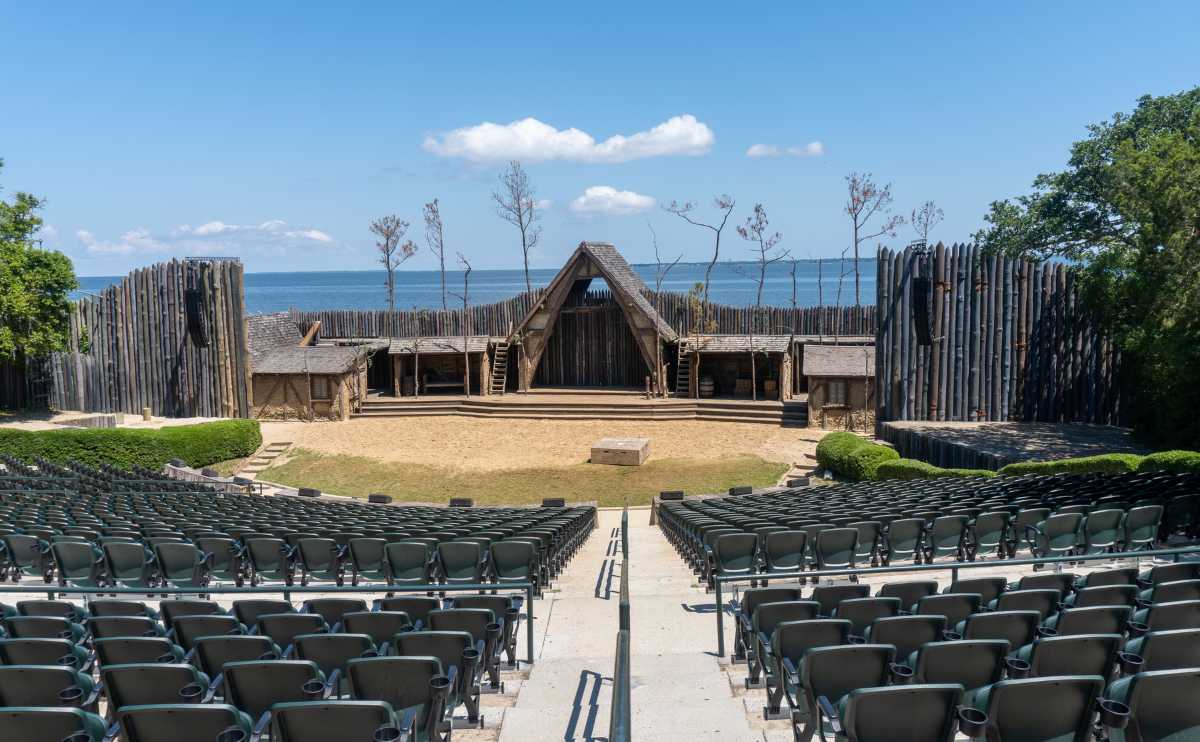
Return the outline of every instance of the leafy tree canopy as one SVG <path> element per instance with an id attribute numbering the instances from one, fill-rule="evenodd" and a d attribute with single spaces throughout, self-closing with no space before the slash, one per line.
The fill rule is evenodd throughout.
<path id="1" fill-rule="evenodd" d="M 1066 170 L 1036 177 L 1031 195 L 993 203 L 976 240 L 987 250 L 1014 256 L 1038 258 L 1057 257 L 1078 262 L 1085 299 L 1125 354 L 1126 383 L 1135 396 L 1130 414 L 1135 424 L 1151 441 L 1195 447 L 1200 441 L 1200 384 L 1200 238 L 1200 91 L 1200 87 L 1173 95 L 1141 98 L 1132 114 L 1118 113 L 1110 121 L 1090 126 L 1088 138 L 1073 144 Z"/>
<path id="2" fill-rule="evenodd" d="M 78 286 L 70 260 L 60 252 L 42 249 L 36 234 L 42 223 L 37 213 L 42 204 L 38 198 L 26 193 L 16 192 L 11 201 L 0 200 L 0 360 L 16 361 L 22 355 L 37 356 L 62 348 L 67 338 L 68 293 Z"/>

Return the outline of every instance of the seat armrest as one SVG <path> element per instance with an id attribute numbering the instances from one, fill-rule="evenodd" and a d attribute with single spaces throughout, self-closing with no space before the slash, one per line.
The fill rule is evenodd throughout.
<path id="1" fill-rule="evenodd" d="M 817 703 L 820 715 L 829 720 L 830 726 L 832 730 L 835 734 L 842 734 L 843 730 L 840 718 L 837 713 L 832 704 L 826 696 L 822 695 L 817 698 Z"/>
<path id="2" fill-rule="evenodd" d="M 270 710 L 264 712 L 257 720 L 252 732 L 251 738 L 251 742 L 259 742 L 263 736 L 270 724 L 272 716 Z"/>

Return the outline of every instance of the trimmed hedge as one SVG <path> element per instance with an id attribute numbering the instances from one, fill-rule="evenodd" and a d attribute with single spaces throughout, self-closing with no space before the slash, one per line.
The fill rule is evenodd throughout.
<path id="1" fill-rule="evenodd" d="M 938 467 L 920 460 L 900 458 L 892 461 L 886 461 L 879 465 L 876 471 L 876 478 L 882 480 L 888 479 L 907 480 L 927 479 L 953 477 L 994 477 L 997 473 L 989 470 L 953 468 L 949 469 Z"/>
<path id="2" fill-rule="evenodd" d="M 1141 455 L 1125 453 L 1112 453 L 1092 456 L 1046 461 L 1020 462 L 1006 465 L 999 470 L 1000 476 L 1018 476 L 1028 474 L 1048 475 L 1053 474 L 1073 474 L 1096 473 L 1118 474 L 1136 472 L 1143 459 Z"/>
<path id="3" fill-rule="evenodd" d="M 39 457 L 58 463 L 74 460 L 93 466 L 108 464 L 123 468 L 138 466 L 156 470 L 172 459 L 181 459 L 193 467 L 200 467 L 222 461 L 250 456 L 262 443 L 259 421 L 238 419 L 152 429 L 111 428 L 107 429 L 69 429 L 46 431 L 30 431 L 0 428 L 0 450 L 17 458 L 29 460 Z"/>
<path id="4" fill-rule="evenodd" d="M 882 463 L 899 458 L 899 454 L 892 448 L 868 441 L 852 433 L 844 431 L 837 431 L 828 434 L 818 442 L 816 453 L 818 462 L 821 466 L 850 481 L 863 481 L 875 478 L 877 469 Z"/>
<path id="5" fill-rule="evenodd" d="M 1193 473 L 1200 472 L 1200 452 L 1181 450 L 1169 450 L 1151 454 L 1143 458 L 1136 469 L 1141 472 L 1154 471 L 1162 471 L 1176 473 Z"/>

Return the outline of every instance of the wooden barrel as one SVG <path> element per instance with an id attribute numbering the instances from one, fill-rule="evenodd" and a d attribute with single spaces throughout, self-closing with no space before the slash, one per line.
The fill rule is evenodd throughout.
<path id="1" fill-rule="evenodd" d="M 711 398 L 714 394 L 714 381 L 712 377 L 702 377 L 699 382 L 699 396 L 703 398 Z"/>

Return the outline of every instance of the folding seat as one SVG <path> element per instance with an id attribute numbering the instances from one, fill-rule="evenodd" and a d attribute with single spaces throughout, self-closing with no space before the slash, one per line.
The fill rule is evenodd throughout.
<path id="1" fill-rule="evenodd" d="M 347 549 L 351 570 L 351 583 L 356 586 L 361 582 L 387 584 L 390 576 L 384 551 L 388 542 L 381 538 L 364 538 L 351 539 Z"/>
<path id="2" fill-rule="evenodd" d="M 987 715 L 987 739 L 999 741 L 1008 740 L 1038 740 L 1060 742 L 1090 742 L 1095 703 L 1104 685 L 1104 679 L 1097 676 L 1060 676 L 1056 677 L 1004 680 L 981 689 L 974 695 L 973 706 Z"/>
<path id="3" fill-rule="evenodd" d="M 85 619 L 85 613 L 81 607 L 68 601 L 50 600 L 25 600 L 16 602 L 15 615 L 32 616 L 48 616 L 64 618 L 76 623 L 82 623 Z"/>
<path id="4" fill-rule="evenodd" d="M 1086 515 L 1080 529 L 1080 552 L 1086 554 L 1110 553 L 1117 550 L 1117 546 L 1123 541 L 1125 534 L 1125 522 L 1126 514 L 1124 510 L 1117 509 L 1094 510 Z"/>
<path id="5" fill-rule="evenodd" d="M 245 565 L 242 551 L 235 540 L 227 537 L 209 536 L 196 538 L 194 544 L 205 554 L 208 564 L 210 582 L 225 583 L 232 583 L 239 587 L 243 585 L 245 577 Z"/>
<path id="6" fill-rule="evenodd" d="M 1064 572 L 1048 572 L 1041 574 L 1032 574 L 1022 576 L 1015 587 L 1016 590 L 1040 589 L 1055 589 L 1064 597 L 1074 589 L 1074 584 L 1078 577 L 1072 573 Z M 1015 589 L 1011 585 L 1009 589 Z"/>
<path id="7" fill-rule="evenodd" d="M 1033 641 L 1038 635 L 1038 628 L 1042 618 L 1038 611 L 1015 610 L 1011 611 L 984 612 L 972 614 L 955 627 L 954 631 L 965 639 L 1004 639 L 1014 648 L 1023 646 Z"/>
<path id="8" fill-rule="evenodd" d="M 992 512 L 985 512 L 976 517 L 970 525 L 967 535 L 967 557 L 971 562 L 980 557 L 993 556 L 998 559 L 1004 559 L 1007 555 L 1011 515 L 1001 510 Z"/>
<path id="9" fill-rule="evenodd" d="M 500 644 L 503 627 L 491 610 L 482 608 L 457 608 L 429 612 L 429 622 L 431 630 L 452 632 L 463 631 L 470 634 L 474 643 L 483 642 L 484 648 L 481 660 L 488 674 L 490 689 L 502 692 L 502 685 L 499 674 L 499 658 Z"/>
<path id="10" fill-rule="evenodd" d="M 903 560 L 912 559 L 917 564 L 921 563 L 924 535 L 926 525 L 924 519 L 918 518 L 905 518 L 892 521 L 888 527 L 883 564 L 888 565 L 895 560 Z"/>
<path id="11" fill-rule="evenodd" d="M 434 597 L 422 595 L 400 595 L 375 600 L 375 609 L 379 611 L 402 612 L 409 616 L 414 627 L 419 630 L 428 627 L 430 611 L 441 609 L 441 601 Z"/>
<path id="12" fill-rule="evenodd" d="M 466 541 L 447 541 L 439 544 L 437 548 L 437 565 L 440 575 L 440 580 L 445 584 L 483 584 L 486 565 L 485 551 L 478 543 Z"/>
<path id="13" fill-rule="evenodd" d="M 752 627 L 753 614 L 760 604 L 769 603 L 799 601 L 801 596 L 801 589 L 792 587 L 764 587 L 745 590 L 740 597 L 731 603 L 734 613 L 736 633 L 733 657 L 737 660 L 745 659 L 747 650 L 753 650 L 757 640 L 757 636 Z"/>
<path id="14" fill-rule="evenodd" d="M 326 700 L 336 691 L 337 678 L 326 678 L 315 662 L 301 660 L 234 661 L 225 665 L 222 677 L 214 681 L 214 686 L 224 684 L 224 701 L 256 720 L 255 733 L 265 732 L 269 723 L 269 711 L 274 704 L 281 703 Z"/>
<path id="15" fill-rule="evenodd" d="M 300 609 L 304 613 L 313 613 L 321 616 L 329 627 L 334 627 L 341 622 L 344 613 L 367 611 L 367 605 L 365 600 L 357 598 L 316 598 L 305 601 Z"/>
<path id="16" fill-rule="evenodd" d="M 93 645 L 98 660 L 102 668 L 109 665 L 156 663 L 176 663 L 184 661 L 185 651 L 167 637 L 155 637 L 125 637 L 93 640 Z"/>
<path id="17" fill-rule="evenodd" d="M 307 585 L 313 580 L 335 583 L 339 588 L 344 583 L 345 563 L 348 553 L 331 538 L 305 538 L 300 540 L 295 550 L 301 570 L 300 585 Z"/>
<path id="18" fill-rule="evenodd" d="M 968 518 L 963 515 L 946 515 L 935 518 L 928 528 L 924 542 L 924 554 L 926 563 L 931 563 L 939 557 L 948 556 L 954 557 L 959 561 L 966 561 L 966 541 Z"/>
<path id="19" fill-rule="evenodd" d="M 849 568 L 854 568 L 859 534 L 856 528 L 827 528 L 818 532 L 813 548 L 816 570 L 829 570 Z M 855 582 L 856 577 L 852 575 L 850 579 Z"/>
<path id="20" fill-rule="evenodd" d="M 997 599 L 1007 586 L 1007 580 L 1002 577 L 984 577 L 980 578 L 961 579 L 953 581 L 943 592 L 948 593 L 979 593 L 985 606 Z"/>
<path id="21" fill-rule="evenodd" d="M 803 703 L 803 695 L 799 688 L 800 678 L 798 671 L 806 654 L 814 648 L 846 645 L 849 640 L 851 626 L 848 621 L 836 619 L 817 619 L 785 622 L 777 626 L 771 638 L 769 652 L 764 653 L 761 661 L 764 667 L 769 669 L 768 680 L 768 706 L 764 712 L 767 716 L 778 714 L 782 700 L 786 694 L 793 709 L 797 703 Z"/>
<path id="22" fill-rule="evenodd" d="M 240 623 L 251 629 L 257 627 L 258 619 L 261 615 L 295 612 L 295 608 L 289 601 L 274 599 L 248 599 L 246 600 L 238 600 L 233 603 L 233 613 Z"/>
<path id="23" fill-rule="evenodd" d="M 245 540 L 245 553 L 251 569 L 251 584 L 256 586 L 265 582 L 280 582 L 288 586 L 294 583 L 295 567 L 293 552 L 282 539 L 267 537 L 252 537 Z"/>
<path id="24" fill-rule="evenodd" d="M 1123 634 L 1133 610 L 1126 606 L 1096 606 L 1094 607 L 1065 609 L 1047 619 L 1043 624 L 1044 628 L 1052 631 L 1053 635 L 1066 636 L 1084 634 Z"/>
<path id="25" fill-rule="evenodd" d="M 232 635 L 203 637 L 196 640 L 193 660 L 200 670 L 213 679 L 222 674 L 224 666 L 232 662 L 278 659 L 282 656 L 282 649 L 268 637 L 249 635 Z"/>
<path id="26" fill-rule="evenodd" d="M 791 709 L 794 734 L 797 742 L 810 742 L 814 734 L 821 726 L 821 716 L 818 712 L 817 698 L 842 698 L 855 689 L 887 685 L 895 657 L 895 648 L 889 645 L 860 644 L 845 646 L 827 646 L 810 649 L 805 653 L 799 667 L 787 670 L 781 677 L 781 684 Z"/>
<path id="27" fill-rule="evenodd" d="M 100 587 L 106 584 L 105 565 L 102 551 L 90 542 L 59 542 L 51 545 L 50 549 L 57 569 L 58 585 L 65 587 Z"/>
<path id="28" fill-rule="evenodd" d="M 880 543 L 882 538 L 882 524 L 877 521 L 864 521 L 859 520 L 848 523 L 848 527 L 855 528 L 858 532 L 857 544 L 855 552 L 855 563 L 860 564 L 867 563 L 873 567 L 879 564 Z"/>
<path id="29" fill-rule="evenodd" d="M 172 599 L 160 601 L 159 607 L 162 620 L 165 628 L 169 631 L 173 628 L 174 619 L 183 616 L 212 615 L 222 615 L 227 613 L 216 601 L 200 599 Z"/>
<path id="30" fill-rule="evenodd" d="M 248 739 L 252 732 L 252 721 L 250 717 L 233 706 L 225 704 L 153 704 L 123 707 L 116 712 L 116 722 L 119 726 L 124 740 L 131 742 L 223 742 L 239 739 Z M 244 736 L 231 736 L 234 730 Z"/>
<path id="31" fill-rule="evenodd" d="M 975 692 L 979 689 L 1000 680 L 1005 670 L 1005 656 L 1009 653 L 1010 646 L 1007 641 L 1000 639 L 975 639 L 927 643 L 908 658 L 908 665 L 913 671 L 911 682 L 919 684 L 930 683 L 956 683 L 962 685 L 966 691 L 965 703 L 969 703 Z"/>
<path id="32" fill-rule="evenodd" d="M 413 630 L 412 621 L 408 614 L 400 611 L 362 611 L 360 612 L 350 612 L 343 614 L 341 628 L 333 627 L 337 630 L 353 634 L 363 634 L 369 636 L 377 647 L 381 647 L 386 643 L 390 642 L 395 634 L 408 630 Z"/>
<path id="33" fill-rule="evenodd" d="M 707 585 L 710 590 L 713 586 L 712 577 L 717 576 L 732 576 L 749 575 L 756 572 L 757 564 L 757 536 L 752 533 L 739 532 L 722 534 L 713 543 L 707 575 Z"/>
<path id="34" fill-rule="evenodd" d="M 1042 620 L 1058 610 L 1061 599 L 1061 593 L 1054 589 L 1026 589 L 1006 591 L 990 604 L 989 608 L 996 611 L 1026 611 L 1030 610 L 1038 612 Z"/>
<path id="35" fill-rule="evenodd" d="M 117 616 L 131 616 L 156 620 L 160 617 L 157 612 L 142 602 L 129 600 L 115 599 L 94 599 L 87 604 L 89 614 L 94 618 Z"/>
<path id="36" fill-rule="evenodd" d="M 810 599 L 819 603 L 821 616 L 832 616 L 838 604 L 845 600 L 869 597 L 870 586 L 859 584 L 841 584 L 839 585 L 820 585 L 814 588 Z"/>
<path id="37" fill-rule="evenodd" d="M 496 621 L 501 623 L 502 629 L 498 651 L 502 649 L 507 657 L 507 667 L 514 670 L 517 666 L 516 652 L 517 648 L 517 630 L 519 626 L 523 599 L 519 596 L 461 594 L 451 597 L 448 602 L 451 608 L 478 608 L 490 610 Z"/>
<path id="38" fill-rule="evenodd" d="M 813 620 L 818 617 L 819 604 L 814 601 L 803 601 L 798 600 L 757 604 L 745 633 L 746 641 L 751 642 L 744 648 L 748 666 L 747 687 L 757 687 L 762 672 L 771 673 L 771 668 L 763 663 L 762 659 L 768 655 L 772 637 L 776 628 L 782 623 L 792 621 Z M 739 631 L 739 641 L 743 640 Z"/>
<path id="39" fill-rule="evenodd" d="M 148 589 L 158 586 L 159 582 L 157 578 L 155 566 L 152 556 L 141 543 L 107 543 L 102 546 L 109 582 L 114 586 L 128 588 L 141 588 Z"/>
<path id="40" fill-rule="evenodd" d="M 802 571 L 804 567 L 804 556 L 806 549 L 807 534 L 800 530 L 779 530 L 768 534 L 765 538 L 762 549 L 763 559 L 763 572 L 770 574 Z"/>
<path id="41" fill-rule="evenodd" d="M 1187 579 L 1170 582 L 1160 582 L 1140 592 L 1138 598 L 1138 605 L 1143 608 L 1153 603 L 1166 602 L 1171 602 L 1187 600 L 1200 600 L 1200 579 Z"/>
<path id="42" fill-rule="evenodd" d="M 519 582 L 530 582 L 534 584 L 534 595 L 541 596 L 541 571 L 539 567 L 539 552 L 532 542 L 506 539 L 501 541 L 495 541 L 490 545 L 492 571 L 496 582 L 500 584 Z"/>
<path id="43" fill-rule="evenodd" d="M 451 734 L 451 712 L 458 700 L 453 697 L 457 668 L 452 666 L 444 673 L 441 662 L 434 656 L 402 656 L 355 659 L 347 663 L 352 697 L 357 700 L 385 701 L 393 707 L 407 710 L 403 726 L 410 732 L 411 739 L 449 741 Z"/>
<path id="44" fill-rule="evenodd" d="M 1163 582 L 1170 582 L 1186 580 L 1200 579 L 1200 561 L 1183 561 L 1158 565 L 1138 575 L 1137 584 L 1145 589 Z"/>
<path id="45" fill-rule="evenodd" d="M 4 631 L 10 639 L 67 639 L 74 642 L 81 642 L 86 633 L 83 627 L 66 618 L 50 616 L 10 616 L 4 618 L 2 624 Z"/>
<path id="46" fill-rule="evenodd" d="M 210 558 L 193 544 L 181 543 L 160 543 L 153 547 L 161 579 L 166 586 L 177 588 L 206 588 L 210 582 L 209 569 Z"/>
<path id="47" fill-rule="evenodd" d="M 1119 568 L 1114 569 L 1095 571 L 1077 578 L 1074 586 L 1077 591 L 1085 588 L 1118 585 L 1137 585 L 1137 568 Z"/>
<path id="48" fill-rule="evenodd" d="M 1104 715 L 1103 700 L 1101 719 L 1105 724 L 1110 742 L 1140 742 L 1186 740 L 1200 738 L 1200 706 L 1195 702 L 1200 696 L 1200 668 L 1191 668 L 1141 672 L 1113 682 L 1104 694 L 1104 701 L 1117 704 L 1117 714 Z"/>
<path id="49" fill-rule="evenodd" d="M 1162 523 L 1164 509 L 1162 505 L 1147 505 L 1132 508 L 1128 511 L 1125 518 L 1123 540 L 1123 549 L 1131 551 L 1135 550 L 1152 549 L 1157 541 Z"/>
<path id="50" fill-rule="evenodd" d="M 1071 636 L 1040 637 L 1032 643 L 1020 647 L 1009 659 L 1009 678 L 1079 675 L 1096 675 L 1106 678 L 1110 676 L 1117 662 L 1123 639 L 1120 634 L 1083 634 Z"/>
<path id="51" fill-rule="evenodd" d="M 1130 629 L 1135 635 L 1149 631 L 1162 631 L 1166 630 L 1200 628 L 1200 600 L 1187 600 L 1163 603 L 1156 603 L 1133 613 L 1129 623 Z"/>
<path id="52" fill-rule="evenodd" d="M 843 619 L 851 622 L 851 633 L 852 641 L 861 640 L 865 634 L 867 627 L 878 618 L 898 616 L 901 608 L 900 598 L 863 597 L 842 600 L 833 611 L 832 618 Z"/>
<path id="53" fill-rule="evenodd" d="M 981 611 L 982 597 L 977 593 L 941 593 L 921 598 L 916 605 L 911 608 L 910 613 L 921 615 L 940 615 L 946 617 L 948 627 L 955 627 L 970 615 Z"/>
<path id="54" fill-rule="evenodd" d="M 434 581 L 436 566 L 436 552 L 427 544 L 421 541 L 410 540 L 388 543 L 385 549 L 385 554 L 391 579 L 389 584 L 400 585 L 420 585 L 429 584 Z"/>
<path id="55" fill-rule="evenodd" d="M 1101 586 L 1081 588 L 1061 601 L 1064 608 L 1110 605 L 1126 605 L 1133 606 L 1136 602 L 1138 595 L 1137 587 L 1133 585 L 1099 585 Z"/>
<path id="56" fill-rule="evenodd" d="M 100 690 L 93 682 L 91 674 L 65 666 L 0 665 L 0 706 L 25 707 L 50 706 L 71 706 L 95 713 Z"/>
<path id="57" fill-rule="evenodd" d="M 25 741 L 46 740 L 59 740 L 73 742 L 101 742 L 105 738 L 106 726 L 104 720 L 95 714 L 77 708 L 63 707 L 12 707 L 0 709 L 0 739 Z"/>
<path id="58" fill-rule="evenodd" d="M 288 613 L 280 614 L 263 614 L 258 617 L 257 630 L 258 634 L 269 638 L 285 650 L 284 656 L 288 656 L 288 652 L 295 637 L 302 634 L 319 633 L 329 632 L 329 628 L 324 619 L 318 614 Z"/>
<path id="59" fill-rule="evenodd" d="M 196 703 L 201 701 L 208 691 L 209 677 L 189 664 L 152 662 L 108 665 L 101 666 L 100 678 L 110 709 L 116 710 L 126 706 L 156 704 Z"/>
<path id="60" fill-rule="evenodd" d="M 906 581 L 895 583 L 886 583 L 880 587 L 876 594 L 880 597 L 895 597 L 900 599 L 902 612 L 906 612 L 922 598 L 937 592 L 938 584 L 934 581 Z"/>
<path id="61" fill-rule="evenodd" d="M 191 651 L 198 639 L 209 636 L 230 635 L 239 635 L 247 633 L 247 628 L 234 617 L 226 614 L 212 614 L 208 615 L 199 615 L 177 616 L 173 623 L 172 635 L 177 643 L 186 651 Z"/>
<path id="62" fill-rule="evenodd" d="M 904 686 L 855 689 L 835 702 L 823 696 L 818 698 L 818 708 L 835 733 L 834 742 L 953 742 L 964 717 L 975 724 L 967 728 L 982 731 L 983 716 L 973 709 L 960 711 L 958 706 L 964 689 L 958 684 L 928 684 Z"/>
<path id="63" fill-rule="evenodd" d="M 462 631 L 417 631 L 398 634 L 395 638 L 396 655 L 407 657 L 434 657 L 438 659 L 445 675 L 449 676 L 453 666 L 456 679 L 449 696 L 465 706 L 470 724 L 476 724 L 480 722 L 479 709 L 480 682 L 485 648 L 484 641 L 475 641 L 469 633 Z M 452 705 L 447 711 L 454 713 Z"/>
<path id="64" fill-rule="evenodd" d="M 115 615 L 94 617 L 89 620 L 88 628 L 92 636 L 97 639 L 162 636 L 166 633 L 157 622 L 146 616 Z"/>
<path id="65" fill-rule="evenodd" d="M 272 707 L 270 719 L 270 739 L 274 742 L 326 742 L 330 740 L 431 740 L 435 738 L 417 737 L 405 734 L 415 729 L 416 714 L 406 714 L 404 719 L 413 722 L 407 725 L 397 717 L 391 705 L 385 702 L 371 701 L 332 700 L 321 702 L 280 703 Z M 447 737 L 437 742 L 449 742 Z"/>
<path id="66" fill-rule="evenodd" d="M 1125 648 L 1127 653 L 1140 657 L 1143 661 L 1141 671 L 1152 671 L 1193 667 L 1200 667 L 1200 628 L 1157 631 L 1152 631 L 1129 640 Z"/>
<path id="67" fill-rule="evenodd" d="M 379 656 L 378 644 L 369 636 L 364 634 L 342 633 L 323 633 L 319 634 L 302 634 L 294 638 L 294 654 L 297 659 L 315 662 L 325 676 L 330 678 L 339 677 L 343 687 L 338 689 L 337 695 L 341 695 L 347 682 L 346 669 L 347 662 L 355 658 Z M 332 675 L 336 669 L 338 676 Z"/>
<path id="68" fill-rule="evenodd" d="M 898 660 L 905 661 L 925 643 L 943 641 L 946 621 L 943 616 L 902 615 L 875 619 L 867 628 L 864 638 L 866 643 L 879 644 L 890 644 L 896 647 Z"/>

